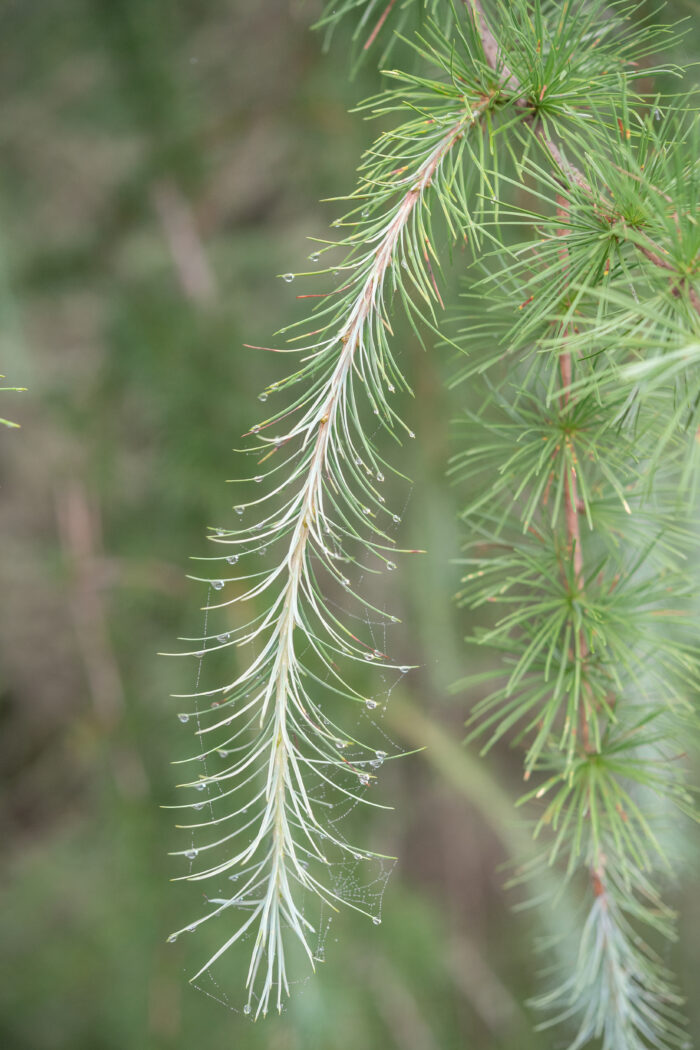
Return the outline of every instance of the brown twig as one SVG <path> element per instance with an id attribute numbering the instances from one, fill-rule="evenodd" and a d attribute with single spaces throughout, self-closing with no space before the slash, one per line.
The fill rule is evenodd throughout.
<path id="1" fill-rule="evenodd" d="M 481 41 L 487 62 L 494 71 L 505 75 L 504 87 L 514 92 L 520 92 L 520 83 L 502 58 L 498 43 L 489 26 L 480 0 L 465 0 L 471 7 L 472 13 Z"/>
<path id="2" fill-rule="evenodd" d="M 124 689 L 118 664 L 109 635 L 109 621 L 104 591 L 105 561 L 101 548 L 101 527 L 99 507 L 95 499 L 91 499 L 82 481 L 76 479 L 55 489 L 56 512 L 61 548 L 71 571 L 70 579 L 69 606 L 82 659 L 97 724 L 102 732 L 111 737 L 116 733 L 125 711 Z M 148 788 L 147 774 L 139 753 L 116 737 L 111 741 L 112 769 L 118 790 L 127 798 L 136 798 L 145 794 Z"/>
<path id="3" fill-rule="evenodd" d="M 172 180 L 162 180 L 153 186 L 151 194 L 153 205 L 161 224 L 182 290 L 190 301 L 203 305 L 211 302 L 216 297 L 216 282 L 207 258 L 191 206 L 182 192 Z"/>
<path id="4" fill-rule="evenodd" d="M 397 0 L 390 0 L 383 12 L 367 40 L 364 45 L 363 50 L 368 50 L 376 38 L 396 1 Z"/>
<path id="5" fill-rule="evenodd" d="M 563 438 L 569 446 L 568 450 L 571 460 L 565 471 L 564 494 L 565 518 L 567 549 L 572 560 L 574 586 L 579 595 L 583 594 L 584 584 L 584 566 L 580 520 L 581 502 L 579 498 L 575 459 L 575 450 L 569 436 Z M 563 326 L 561 332 L 564 349 L 559 356 L 559 365 L 562 385 L 560 395 L 560 407 L 563 416 L 572 401 L 571 389 L 573 374 L 573 364 L 571 350 L 566 346 L 567 328 Z M 587 753 L 590 749 L 590 736 L 586 706 L 582 701 L 579 718 L 582 747 Z M 578 629 L 578 647 L 579 657 L 584 664 L 588 654 L 588 648 L 583 628 Z M 557 200 L 557 211 L 562 220 L 568 219 L 568 201 L 560 196 Z M 568 248 L 562 247 L 559 252 L 564 272 L 568 272 Z M 560 230 L 561 235 L 565 235 L 565 230 Z"/>

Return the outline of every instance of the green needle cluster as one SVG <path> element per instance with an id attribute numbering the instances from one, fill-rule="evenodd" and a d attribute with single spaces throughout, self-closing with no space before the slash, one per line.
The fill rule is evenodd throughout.
<path id="1" fill-rule="evenodd" d="M 401 44 L 414 55 L 412 71 L 386 70 L 392 86 L 359 109 L 387 125 L 364 156 L 335 238 L 318 242 L 311 274 L 283 276 L 317 284 L 308 317 L 286 328 L 287 346 L 270 348 L 291 356 L 291 368 L 259 396 L 275 410 L 251 428 L 247 453 L 258 461 L 232 524 L 209 535 L 216 551 L 202 576 L 221 598 L 209 607 L 210 624 L 223 614 L 235 625 L 197 638 L 197 650 L 231 654 L 231 676 L 218 689 L 194 693 L 200 752 L 207 769 L 183 786 L 207 796 L 208 818 L 192 823 L 191 880 L 234 878 L 236 888 L 195 925 L 223 914 L 232 925 L 202 973 L 237 941 L 250 945 L 246 1010 L 256 1016 L 281 1006 L 289 990 L 287 956 L 293 942 L 314 966 L 312 901 L 370 912 L 328 877 L 333 862 L 377 856 L 346 841 L 331 816 L 336 801 L 374 805 L 370 789 L 386 754 L 344 727 L 343 714 L 377 706 L 350 684 L 356 661 L 393 662 L 352 628 L 343 603 L 378 617 L 357 585 L 357 574 L 395 569 L 397 513 L 385 503 L 381 484 L 393 469 L 384 444 L 414 437 L 391 395 L 408 388 L 393 336 L 392 315 L 399 308 L 422 340 L 434 337 L 461 351 L 455 382 L 478 411 L 463 411 L 451 473 L 466 495 L 463 603 L 479 613 L 481 625 L 470 642 L 490 650 L 496 669 L 464 678 L 473 699 L 468 731 L 485 752 L 504 738 L 523 750 L 527 792 L 521 801 L 538 845 L 527 876 L 546 865 L 580 902 L 578 943 L 569 972 L 558 970 L 538 1004 L 574 1032 L 571 1048 L 600 1039 L 605 1050 L 684 1046 L 679 999 L 660 942 L 674 936 L 674 916 L 660 897 L 660 881 L 670 866 L 672 823 L 694 816 L 682 760 L 695 726 L 693 703 L 698 685 L 693 523 L 700 405 L 700 181 L 698 124 L 689 99 L 648 95 L 652 78 L 675 73 L 656 58 L 674 34 L 643 19 L 635 3 L 498 1 L 487 14 L 478 2 L 332 3 L 320 23 L 330 32 L 345 14 L 357 17 L 357 59 L 381 39 L 421 15 L 421 28 Z M 445 314 L 440 282 L 444 245 L 468 245 L 473 262 L 461 303 Z"/>

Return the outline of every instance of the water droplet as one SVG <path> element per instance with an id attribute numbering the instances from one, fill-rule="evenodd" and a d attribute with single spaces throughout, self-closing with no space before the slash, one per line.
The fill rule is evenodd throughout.
<path id="1" fill-rule="evenodd" d="M 400 515 L 394 514 L 392 518 L 393 522 L 396 523 L 400 523 L 401 519 Z"/>
<path id="2" fill-rule="evenodd" d="M 350 581 L 348 578 L 344 578 L 341 582 L 343 587 L 348 588 L 350 585 Z"/>
<path id="3" fill-rule="evenodd" d="M 378 417 L 379 413 L 379 409 L 376 405 L 373 409 L 373 414 L 377 415 Z"/>
<path id="4" fill-rule="evenodd" d="M 379 916 L 375 916 L 372 920 L 373 924 L 377 926 L 380 925 L 382 920 Z"/>
<path id="5" fill-rule="evenodd" d="M 416 438 L 415 437 L 415 433 L 413 431 L 409 430 L 408 433 L 408 437 L 412 439 Z"/>
<path id="6" fill-rule="evenodd" d="M 378 760 L 383 762 L 386 758 L 387 757 L 387 753 L 381 750 L 376 750 L 375 753 L 376 757 Z"/>
<path id="7" fill-rule="evenodd" d="M 227 757 L 229 753 L 227 750 L 218 750 L 217 754 L 221 757 Z"/>
<path id="8" fill-rule="evenodd" d="M 386 567 L 388 571 L 392 571 L 396 568 L 396 564 L 391 561 L 387 561 L 386 566 Z"/>
<path id="9" fill-rule="evenodd" d="M 216 535 L 219 536 L 223 536 L 224 534 L 224 530 L 220 528 L 218 529 L 216 529 Z"/>
<path id="10" fill-rule="evenodd" d="M 654 118 L 656 121 L 660 121 L 662 116 L 661 111 L 657 108 L 655 108 L 654 113 Z"/>
<path id="11" fill-rule="evenodd" d="M 365 654 L 365 660 L 369 661 L 373 661 L 375 657 L 374 658 L 374 653 L 369 653 Z"/>
<path id="12" fill-rule="evenodd" d="M 340 271 L 336 269 L 336 270 L 333 271 L 333 275 L 334 277 L 338 277 L 340 273 Z"/>
<path id="13" fill-rule="evenodd" d="M 382 761 L 378 759 L 375 759 L 370 761 L 370 766 L 375 769 L 381 767 L 382 763 Z"/>
<path id="14" fill-rule="evenodd" d="M 373 656 L 377 659 L 381 659 L 385 656 L 384 655 L 380 650 L 376 649 L 373 652 Z"/>
<path id="15" fill-rule="evenodd" d="M 378 472 L 376 475 L 376 479 L 379 483 L 384 482 L 385 478 L 382 472 Z"/>
<path id="16" fill-rule="evenodd" d="M 291 283 L 294 279 L 294 274 L 290 273 L 288 273 L 283 275 L 283 280 L 287 283 Z"/>
<path id="17" fill-rule="evenodd" d="M 261 531 L 263 527 L 263 523 L 261 522 L 257 522 L 259 523 L 254 524 L 252 528 L 253 528 L 253 531 Z"/>
<path id="18" fill-rule="evenodd" d="M 251 1005 L 248 1003 L 246 1003 L 243 1008 L 243 1013 L 247 1015 L 251 1014 Z"/>
<path id="19" fill-rule="evenodd" d="M 388 391 L 392 393 L 395 392 L 395 387 L 392 383 L 388 384 Z"/>
<path id="20" fill-rule="evenodd" d="M 230 635 L 227 633 L 225 633 L 218 636 L 217 635 L 217 639 L 220 643 L 224 643 L 229 640 Z"/>
<path id="21" fill-rule="evenodd" d="M 215 580 L 210 582 L 212 586 L 216 591 L 221 590 L 224 586 L 224 580 Z"/>
<path id="22" fill-rule="evenodd" d="M 369 207 L 367 207 L 362 210 L 361 216 L 365 218 L 369 216 L 370 211 Z"/>
<path id="23" fill-rule="evenodd" d="M 204 807 L 205 803 L 203 802 L 199 802 L 201 803 L 196 803 L 193 808 L 196 810 L 200 810 Z"/>
<path id="24" fill-rule="evenodd" d="M 335 744 L 337 748 L 342 749 L 346 748 L 348 745 L 348 741 L 340 739 L 336 739 Z"/>
<path id="25" fill-rule="evenodd" d="M 266 554 L 267 550 L 267 546 L 263 546 L 259 548 L 259 553 L 261 556 Z"/>
<path id="26" fill-rule="evenodd" d="M 259 475 L 254 478 L 255 483 L 261 483 L 263 480 L 263 476 Z"/>
<path id="27" fill-rule="evenodd" d="M 182 714 L 178 714 L 178 718 L 181 723 L 187 723 L 189 720 L 189 715 L 185 713 L 180 713 Z"/>
<path id="28" fill-rule="evenodd" d="M 195 859 L 198 853 L 197 849 L 192 848 L 184 853 L 186 857 L 191 860 Z"/>
<path id="29" fill-rule="evenodd" d="M 240 515 L 239 516 L 243 514 L 245 509 L 243 505 L 239 505 L 234 508 L 236 514 Z"/>
<path id="30" fill-rule="evenodd" d="M 364 507 L 363 509 L 363 513 L 366 515 L 370 515 L 371 512 L 369 507 Z"/>
<path id="31" fill-rule="evenodd" d="M 314 252 L 309 255 L 309 257 L 310 261 L 314 262 L 318 262 L 320 258 L 320 253 L 318 252 Z"/>
<path id="32" fill-rule="evenodd" d="M 378 705 L 377 701 L 370 699 L 366 699 L 365 704 L 366 708 L 370 710 L 375 710 Z"/>
<path id="33" fill-rule="evenodd" d="M 268 393 L 266 392 L 261 392 L 258 396 L 258 400 L 263 403 L 267 401 L 268 397 Z"/>
<path id="34" fill-rule="evenodd" d="M 188 933 L 189 932 L 194 932 L 196 928 L 196 924 L 192 924 L 186 928 Z"/>
<path id="35" fill-rule="evenodd" d="M 238 559 L 238 555 L 231 555 L 226 558 L 227 563 L 231 565 L 233 565 L 237 563 Z"/>
<path id="36" fill-rule="evenodd" d="M 200 782 L 195 785 L 196 790 L 200 791 L 204 790 L 206 786 L 206 782 Z"/>
<path id="37" fill-rule="evenodd" d="M 370 776 L 365 773 L 360 773 L 358 778 L 360 785 L 364 786 L 368 786 L 370 782 Z"/>
<path id="38" fill-rule="evenodd" d="M 200 650 L 195 653 L 195 656 L 200 659 L 205 656 L 206 652 L 205 650 Z"/>
<path id="39" fill-rule="evenodd" d="M 255 433 L 256 434 L 260 431 L 261 427 L 261 425 L 260 424 L 256 424 L 251 427 L 251 433 Z"/>
<path id="40" fill-rule="evenodd" d="M 399 669 L 400 673 L 405 674 L 410 670 L 409 666 L 400 666 Z"/>

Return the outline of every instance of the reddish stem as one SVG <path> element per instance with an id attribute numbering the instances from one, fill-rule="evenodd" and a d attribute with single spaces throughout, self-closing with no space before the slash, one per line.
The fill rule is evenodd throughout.
<path id="1" fill-rule="evenodd" d="M 366 42 L 363 49 L 366 51 L 371 46 L 387 18 L 396 0 L 390 0 L 390 1 L 382 14 Z"/>

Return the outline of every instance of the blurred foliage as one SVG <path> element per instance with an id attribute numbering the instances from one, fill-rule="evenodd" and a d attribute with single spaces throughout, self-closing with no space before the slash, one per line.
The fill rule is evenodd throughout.
<path id="1" fill-rule="evenodd" d="M 417 707 L 433 724 L 429 752 L 392 764 L 381 790 L 398 812 L 375 817 L 377 838 L 399 857 L 377 930 L 340 914 L 327 937 L 327 960 L 281 1016 L 256 1025 L 187 985 L 203 946 L 164 940 L 192 905 L 192 890 L 167 881 L 180 873 L 168 850 L 180 848 L 168 810 L 177 777 L 169 762 L 185 747 L 169 693 L 187 691 L 195 669 L 155 655 L 199 628 L 199 591 L 185 580 L 188 554 L 204 553 L 204 527 L 227 519 L 233 500 L 223 481 L 237 473 L 231 449 L 252 420 L 256 393 L 275 377 L 274 362 L 241 346 L 263 342 L 293 314 L 294 292 L 273 275 L 297 267 L 335 212 L 317 199 L 348 191 L 369 130 L 347 110 L 379 85 L 368 64 L 347 80 L 351 26 L 337 28 L 329 57 L 309 28 L 323 6 L 315 0 L 224 0 L 204 6 L 192 0 L 49 0 L 32 5 L 10 0 L 1 12 L 0 125 L 4 162 L 0 175 L 0 351 L 7 384 L 29 387 L 28 394 L 4 393 L 3 413 L 23 427 L 0 432 L 1 608 L 0 694 L 5 900 L 0 926 L 5 965 L 0 991 L 0 1045 L 8 1050 L 82 1050 L 203 1047 L 283 1050 L 363 1047 L 523 1049 L 547 1046 L 520 1005 L 532 991 L 540 960 L 531 958 L 532 917 L 512 912 L 498 865 L 507 857 L 508 822 L 460 741 L 467 702 L 446 692 L 463 670 L 466 623 L 454 614 L 448 597 L 457 589 L 457 497 L 443 483 L 453 402 L 442 380 L 452 367 L 446 352 L 424 353 L 408 330 L 399 339 L 417 398 L 407 411 L 419 436 L 406 467 L 414 480 L 401 526 L 407 542 L 430 550 L 380 585 L 403 624 L 392 638 L 392 651 L 424 666 L 397 689 L 386 716 L 387 733 L 411 748 Z M 686 893 L 681 964 L 689 994 L 700 963 L 700 904 Z M 519 760 L 504 747 L 497 754 L 504 792 L 514 789 Z M 668 13 L 697 16 L 698 4 L 685 0 Z M 700 1026 L 700 1005 L 690 1002 L 695 1032 Z"/>

